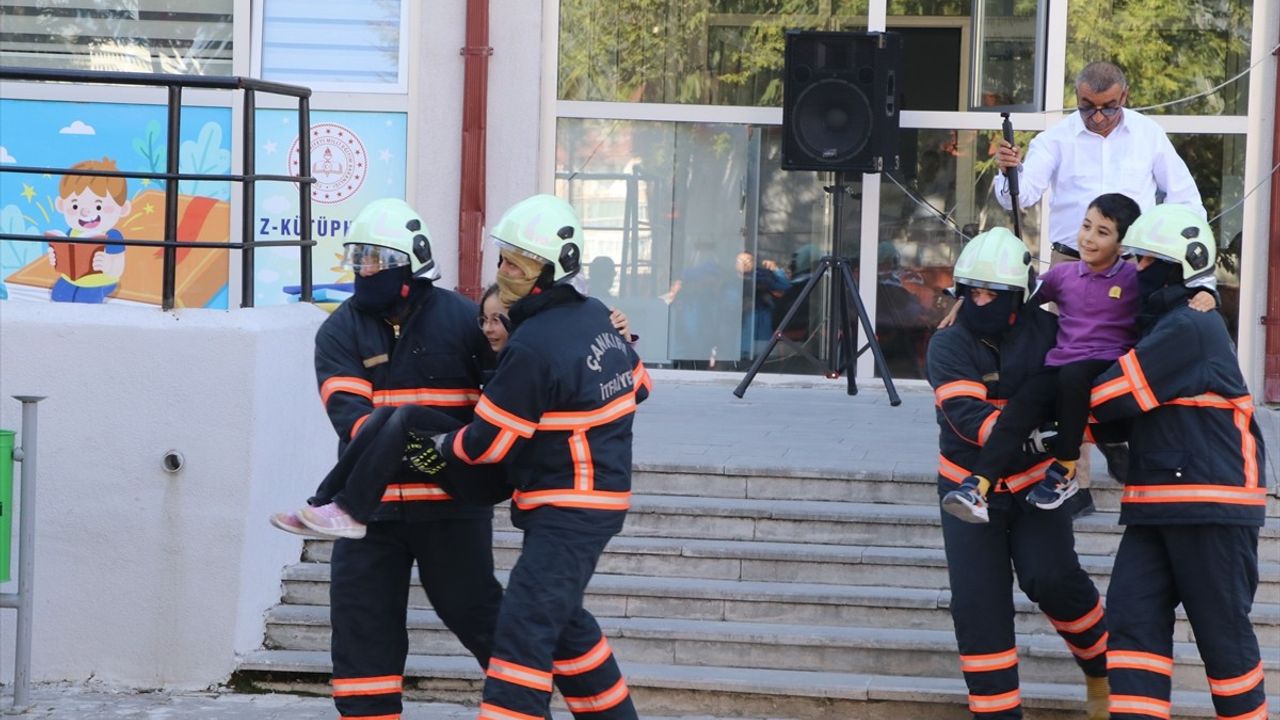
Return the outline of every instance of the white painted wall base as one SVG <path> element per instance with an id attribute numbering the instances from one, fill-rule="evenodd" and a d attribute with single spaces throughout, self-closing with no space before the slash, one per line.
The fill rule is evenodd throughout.
<path id="1" fill-rule="evenodd" d="M 0 302 L 0 427 L 19 430 L 21 407 L 12 394 L 47 395 L 39 410 L 33 681 L 96 679 L 134 687 L 199 688 L 223 681 L 235 667 L 237 655 L 261 646 L 265 611 L 279 599 L 281 568 L 299 558 L 300 540 L 268 527 L 268 513 L 300 506 L 334 460 L 336 440 L 317 397 L 312 362 L 313 336 L 325 313 L 307 304 L 251 310 L 162 312 L 153 308 Z M 0 620 L 0 658 L 5 682 L 12 680 L 14 611 L 6 610 Z M 182 452 L 186 465 L 174 475 L 162 470 L 161 457 L 172 448 Z M 16 593 L 16 581 L 0 588 Z"/>

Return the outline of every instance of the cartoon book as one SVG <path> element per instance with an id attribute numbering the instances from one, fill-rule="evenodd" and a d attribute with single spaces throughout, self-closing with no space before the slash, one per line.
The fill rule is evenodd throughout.
<path id="1" fill-rule="evenodd" d="M 50 241 L 50 245 L 55 253 L 56 271 L 72 281 L 76 281 L 87 275 L 98 273 L 92 266 L 93 254 L 106 250 L 103 244 L 79 244 L 66 242 Z"/>

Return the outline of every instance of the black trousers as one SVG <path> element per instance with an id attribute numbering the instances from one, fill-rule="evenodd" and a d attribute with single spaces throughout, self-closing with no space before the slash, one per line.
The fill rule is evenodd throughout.
<path id="1" fill-rule="evenodd" d="M 548 506 L 520 514 L 519 525 L 525 532 L 521 556 L 512 570 L 498 620 L 492 659 L 488 669 L 479 716 L 480 720 L 537 720 L 547 713 L 553 686 L 558 687 L 574 717 L 596 720 L 638 720 L 638 716 L 616 660 L 594 617 L 583 606 L 583 596 L 601 554 L 621 523 L 612 520 L 600 525 L 583 521 L 584 512 Z M 599 517 L 599 511 L 586 511 L 585 518 Z"/>
<path id="2" fill-rule="evenodd" d="M 371 413 L 308 502 L 313 505 L 335 502 L 359 522 L 368 522 L 382 503 L 388 484 L 400 481 L 441 484 L 456 499 L 472 504 L 489 505 L 499 502 L 511 493 L 505 482 L 505 469 L 496 465 L 468 466 L 461 463 L 451 464 L 434 476 L 411 472 L 406 465 L 405 454 L 411 433 L 427 436 L 461 427 L 461 422 L 433 408 L 414 405 L 378 408 Z"/>
<path id="3" fill-rule="evenodd" d="M 1085 360 L 1056 367 L 1046 367 L 1019 386 L 1001 412 L 1001 416 L 983 447 L 973 473 L 993 481 L 1008 474 L 1010 463 L 1020 456 L 1023 443 L 1032 431 L 1056 417 L 1058 424 L 1058 435 L 1054 442 L 1055 456 L 1063 460 L 1077 460 L 1089 414 L 1089 401 L 1094 378 L 1112 365 L 1113 361 Z"/>
<path id="4" fill-rule="evenodd" d="M 492 520 L 487 518 L 413 522 L 379 522 L 369 525 L 367 536 L 360 540 L 338 539 L 332 552 L 330 589 L 334 702 L 342 718 L 399 716 L 402 707 L 401 688 L 408 647 L 406 616 L 412 568 L 416 560 L 423 589 L 439 617 L 483 667 L 488 666 L 503 590 L 493 575 L 492 542 Z"/>
<path id="5" fill-rule="evenodd" d="M 1176 606 L 1183 605 L 1206 670 L 1217 717 L 1265 720 L 1268 715 L 1259 645 L 1249 616 L 1258 583 L 1257 527 L 1217 525 L 1134 526 L 1126 526 L 1115 562 L 1106 600 L 1111 634 L 1108 667 L 1112 694 L 1111 711 L 1112 720 L 1147 720 L 1169 714 L 1173 668 L 1173 641 Z"/>
<path id="6" fill-rule="evenodd" d="M 1075 552 L 1071 513 L 1064 507 L 1049 511 L 1036 510 L 1020 502 L 995 502 L 991 503 L 989 524 L 970 524 L 941 511 L 952 598 L 951 609 L 962 669 L 969 692 L 970 712 L 984 720 L 1015 720 L 1023 717 L 1020 701 L 1014 603 L 1011 590 L 1015 573 L 1019 588 L 1045 613 L 1087 677 L 1106 676 L 1107 623 L 1096 587 L 1080 565 Z"/>

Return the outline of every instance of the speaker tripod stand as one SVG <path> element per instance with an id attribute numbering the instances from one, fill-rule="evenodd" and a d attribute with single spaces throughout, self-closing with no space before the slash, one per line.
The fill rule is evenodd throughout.
<path id="1" fill-rule="evenodd" d="M 746 374 L 732 393 L 740 399 L 779 342 L 784 342 L 820 369 L 826 377 L 834 379 L 844 374 L 847 380 L 847 395 L 856 395 L 855 359 L 870 350 L 893 407 L 901 404 L 881 348 L 875 335 L 873 326 L 860 297 L 849 259 L 835 255 L 821 257 L 817 267 L 773 333 L 764 351 L 756 357 Z M 783 333 L 799 310 L 805 305 L 820 279 L 829 273 L 832 285 L 826 325 L 827 361 L 826 366 L 801 344 L 785 337 Z M 834 184 L 823 187 L 833 197 L 832 252 L 838 252 L 841 246 L 841 226 L 843 201 L 850 188 L 843 180 L 842 173 L 836 171 Z M 866 344 L 854 352 L 857 328 L 854 317 L 860 322 L 867 339 Z"/>

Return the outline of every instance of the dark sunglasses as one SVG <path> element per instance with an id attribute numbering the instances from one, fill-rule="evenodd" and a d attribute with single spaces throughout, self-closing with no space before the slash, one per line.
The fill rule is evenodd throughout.
<path id="1" fill-rule="evenodd" d="M 1082 116 L 1086 119 L 1090 117 L 1096 112 L 1101 112 L 1106 118 L 1110 118 L 1114 117 L 1124 109 L 1119 106 L 1098 107 L 1086 104 L 1080 104 L 1078 109 Z"/>

